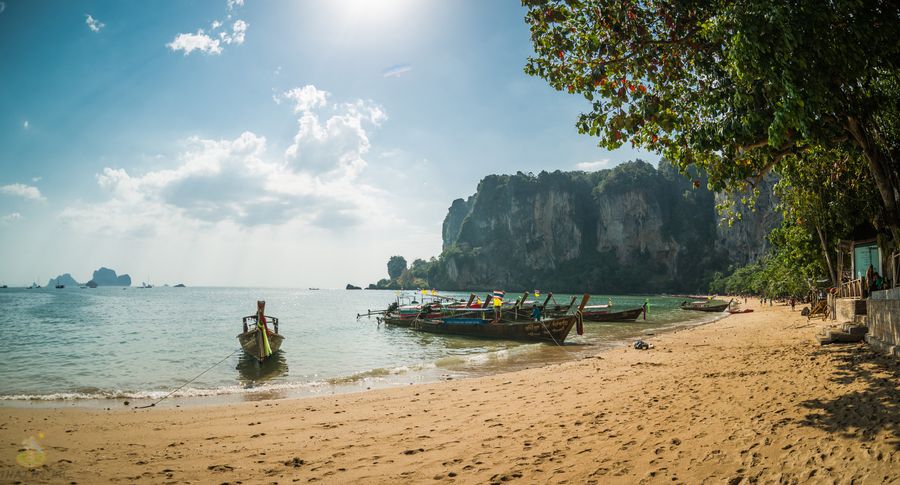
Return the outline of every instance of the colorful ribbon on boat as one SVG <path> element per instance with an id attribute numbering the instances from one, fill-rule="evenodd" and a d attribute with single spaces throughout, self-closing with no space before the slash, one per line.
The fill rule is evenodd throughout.
<path id="1" fill-rule="evenodd" d="M 272 352 L 267 334 L 265 323 L 266 323 L 265 316 L 261 314 L 257 321 L 258 331 L 261 333 L 262 337 L 263 346 L 262 350 L 265 357 L 271 356 L 273 352 Z"/>

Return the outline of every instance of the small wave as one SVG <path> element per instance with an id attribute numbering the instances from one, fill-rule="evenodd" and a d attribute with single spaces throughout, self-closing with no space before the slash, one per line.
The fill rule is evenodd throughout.
<path id="1" fill-rule="evenodd" d="M 327 379 L 327 384 L 338 385 L 356 383 L 405 374 L 411 372 L 426 370 L 430 368 L 434 368 L 436 364 L 426 363 L 422 364 L 405 366 L 399 366 L 391 368 L 377 368 L 345 376 L 341 376 Z"/>
<path id="2" fill-rule="evenodd" d="M 44 394 L 30 394 L 0 395 L 0 401 L 62 401 L 85 400 L 123 399 L 143 399 L 152 400 L 161 398 L 169 394 L 171 390 L 146 390 L 140 391 L 107 390 L 95 392 L 64 392 Z M 303 390 L 314 391 L 328 386 L 329 382 L 321 381 L 302 383 L 271 383 L 255 386 L 246 386 L 236 385 L 213 388 L 185 388 L 172 393 L 170 397 L 208 397 L 233 394 L 250 394 L 277 391 L 290 391 Z"/>

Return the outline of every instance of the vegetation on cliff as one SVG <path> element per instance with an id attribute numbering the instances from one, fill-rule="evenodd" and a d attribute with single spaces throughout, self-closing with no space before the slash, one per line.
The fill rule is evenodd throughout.
<path id="1" fill-rule="evenodd" d="M 442 253 L 429 261 L 417 260 L 399 276 L 379 282 L 378 287 L 387 288 L 436 287 L 444 289 L 488 289 L 496 287 L 512 290 L 543 288 L 548 291 L 587 291 L 608 293 L 686 291 L 705 289 L 715 272 L 726 270 L 732 259 L 719 231 L 714 195 L 706 189 L 706 176 L 691 169 L 688 179 L 667 161 L 661 161 L 658 167 L 637 159 L 611 169 L 594 172 L 542 172 L 538 174 L 492 175 L 485 177 L 471 197 L 454 201 L 444 221 Z"/>

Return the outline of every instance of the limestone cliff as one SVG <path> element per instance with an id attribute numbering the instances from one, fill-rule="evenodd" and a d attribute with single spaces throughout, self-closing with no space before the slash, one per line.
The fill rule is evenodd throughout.
<path id="1" fill-rule="evenodd" d="M 715 209 L 715 196 L 705 189 L 705 179 L 698 173 L 687 179 L 663 160 L 658 168 L 637 160 L 598 172 L 543 172 L 539 174 L 491 175 L 482 180 L 473 196 L 453 202 L 443 224 L 443 253 L 423 274 L 434 286 L 446 289 L 488 289 L 495 287 L 511 290 L 539 288 L 548 291 L 636 292 L 691 291 L 703 288 L 713 272 L 726 269 L 730 262 L 743 260 L 747 254 L 761 254 L 765 238 L 756 236 L 757 230 L 736 238 L 742 245 L 733 245 L 723 238 Z M 751 216 L 743 221 L 758 224 Z M 772 221 L 758 222 L 761 228 Z"/>

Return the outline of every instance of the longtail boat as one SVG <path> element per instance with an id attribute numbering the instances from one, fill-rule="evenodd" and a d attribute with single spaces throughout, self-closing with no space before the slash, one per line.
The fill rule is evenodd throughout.
<path id="1" fill-rule="evenodd" d="M 646 303 L 640 307 L 616 311 L 610 311 L 608 305 L 587 306 L 583 311 L 583 317 L 585 322 L 605 322 L 628 321 L 634 321 L 643 314 L 646 321 Z"/>
<path id="2" fill-rule="evenodd" d="M 703 301 L 682 302 L 680 308 L 684 310 L 688 310 L 710 312 L 724 312 L 730 307 L 731 301 L 725 303 L 712 305 L 710 301 L 703 300 Z"/>
<path id="3" fill-rule="evenodd" d="M 275 317 L 265 315 L 265 301 L 257 301 L 257 314 L 243 317 L 243 332 L 237 336 L 240 344 L 244 352 L 261 362 L 279 350 L 284 338 L 278 331 L 279 319 Z M 272 322 L 273 330 L 267 325 Z"/>
<path id="4" fill-rule="evenodd" d="M 411 323 L 410 328 L 419 331 L 431 333 L 456 335 L 480 338 L 495 339 L 563 343 L 573 327 L 577 325 L 579 334 L 583 334 L 581 312 L 591 296 L 585 294 L 577 312 L 560 317 L 525 321 L 496 321 L 483 318 L 447 317 L 437 320 L 416 320 Z"/>

